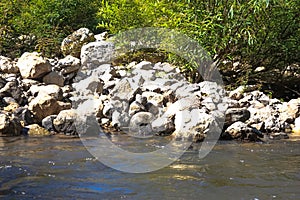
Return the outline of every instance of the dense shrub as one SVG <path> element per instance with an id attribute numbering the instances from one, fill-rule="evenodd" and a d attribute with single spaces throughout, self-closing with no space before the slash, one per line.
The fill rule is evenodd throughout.
<path id="1" fill-rule="evenodd" d="M 103 0 L 98 15 L 100 23 L 98 27 L 105 28 L 114 34 L 128 29 L 142 27 L 165 27 L 178 30 L 196 40 L 214 57 L 218 66 L 222 71 L 226 82 L 239 84 L 256 83 L 263 85 L 267 82 L 274 82 L 272 83 L 284 82 L 282 75 L 288 65 L 299 62 L 300 31 L 299 24 L 299 19 L 300 1 L 288 0 L 251 0 L 247 1 L 233 0 L 219 1 L 221 0 L 181 0 L 177 1 L 163 0 L 128 1 L 124 0 Z M 232 70 L 233 66 L 229 64 L 224 65 L 224 61 L 231 63 L 238 61 L 242 64 L 238 65 L 238 69 Z M 266 69 L 259 73 L 253 71 L 258 67 L 263 67 Z"/>
<path id="2" fill-rule="evenodd" d="M 60 44 L 63 38 L 75 30 L 82 27 L 86 27 L 95 31 L 97 22 L 95 17 L 98 10 L 98 0 L 13 0 L 9 1 L 5 0 L 0 0 L 0 12 L 2 17 L 0 21 L 1 31 L 1 35 L 0 48 L 1 54 L 7 54 L 11 56 L 17 56 L 27 50 L 36 50 L 41 52 L 48 56 L 55 56 L 60 54 Z M 35 36 L 35 40 L 28 43 L 17 38 L 22 35 L 30 35 Z"/>

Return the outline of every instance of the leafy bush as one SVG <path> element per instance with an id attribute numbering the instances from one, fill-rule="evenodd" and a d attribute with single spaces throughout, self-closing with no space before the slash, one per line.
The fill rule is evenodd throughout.
<path id="1" fill-rule="evenodd" d="M 13 0 L 9 1 L 5 0 L 0 0 L 0 12 L 3 17 L 0 21 L 2 39 L 0 42 L 1 54 L 8 54 L 11 56 L 18 56 L 25 51 L 32 50 L 40 51 L 41 52 L 48 56 L 55 56 L 60 55 L 60 44 L 63 38 L 70 34 L 73 31 L 82 27 L 86 27 L 96 32 L 96 26 L 97 22 L 95 17 L 98 10 L 98 0 Z M 29 44 L 21 44 L 16 48 L 14 44 L 19 42 L 17 38 L 22 35 L 34 35 L 36 39 L 35 41 Z"/>
<path id="2" fill-rule="evenodd" d="M 300 45 L 299 40 L 300 31 L 299 26 L 300 19 L 299 15 L 300 5 L 300 1 L 286 0 L 251 0 L 247 1 L 231 0 L 225 1 L 213 0 L 209 1 L 205 0 L 181 0 L 177 1 L 163 0 L 146 0 L 142 1 L 136 0 L 129 1 L 125 0 L 103 0 L 98 14 L 99 22 L 99 27 L 107 29 L 113 34 L 129 29 L 143 27 L 164 27 L 177 30 L 197 40 L 214 58 L 217 65 L 223 73 L 225 82 L 239 84 L 257 83 L 262 84 L 269 82 L 278 83 L 278 79 L 283 82 L 282 75 L 288 65 L 299 62 L 299 49 Z M 241 63 L 235 71 L 232 64 L 237 60 Z M 256 67 L 265 67 L 264 71 L 259 73 L 255 73 Z M 189 65 L 183 65 L 184 69 L 190 70 L 194 68 Z M 224 65 L 225 61 L 231 64 Z"/>

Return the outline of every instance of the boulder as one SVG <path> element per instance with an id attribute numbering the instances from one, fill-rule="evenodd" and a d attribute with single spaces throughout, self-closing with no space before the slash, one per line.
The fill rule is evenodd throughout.
<path id="1" fill-rule="evenodd" d="M 213 98 L 209 97 L 205 97 L 207 98 L 203 98 L 205 99 L 200 103 L 208 109 L 208 110 L 213 111 L 217 109 L 217 105 L 213 102 Z"/>
<path id="2" fill-rule="evenodd" d="M 53 84 L 63 87 L 64 85 L 64 77 L 57 72 L 55 71 L 53 71 L 49 73 L 43 77 L 43 82 L 46 84 Z"/>
<path id="3" fill-rule="evenodd" d="M 93 95 L 96 93 L 100 94 L 103 92 L 103 88 L 104 84 L 95 71 L 92 71 L 90 75 L 85 77 L 80 80 L 75 81 L 72 85 L 76 94 L 78 96 L 85 97 L 83 96 Z"/>
<path id="4" fill-rule="evenodd" d="M 102 42 L 92 42 L 85 45 L 82 48 L 80 57 L 81 57 L 82 70 L 88 69 L 92 69 L 96 68 L 102 64 L 104 64 L 111 63 L 113 59 L 114 53 L 114 47 L 113 43 L 101 41 Z"/>
<path id="5" fill-rule="evenodd" d="M 75 110 L 69 109 L 70 110 L 65 110 L 61 111 L 53 121 L 53 124 L 56 131 L 60 133 L 64 133 L 66 135 L 78 135 L 78 133 L 76 127 L 76 121 L 78 117 L 78 115 Z"/>
<path id="6" fill-rule="evenodd" d="M 58 115 L 52 115 L 45 117 L 42 121 L 42 128 L 43 126 L 46 130 L 51 131 L 55 131 L 55 130 L 54 126 L 53 121 L 57 116 Z"/>
<path id="7" fill-rule="evenodd" d="M 250 118 L 250 113 L 247 109 L 243 108 L 230 108 L 226 110 L 225 115 L 225 126 L 227 126 L 227 127 L 234 123 L 238 121 L 244 122 Z"/>
<path id="8" fill-rule="evenodd" d="M 140 103 L 137 101 L 135 101 L 131 103 L 129 107 L 129 116 L 132 116 L 138 112 L 143 111 L 145 111 L 145 107 Z"/>
<path id="9" fill-rule="evenodd" d="M 259 140 L 258 137 L 263 137 L 262 133 L 256 129 L 248 126 L 243 122 L 238 121 L 238 122 L 233 123 L 232 125 L 227 128 L 222 136 L 222 138 L 227 139 L 240 139 L 244 140 L 255 141 Z"/>
<path id="10" fill-rule="evenodd" d="M 200 100 L 195 96 L 191 96 L 189 97 L 177 100 L 176 102 L 170 105 L 167 109 L 166 113 L 168 117 L 171 116 L 173 116 L 180 111 L 186 110 L 190 110 L 195 108 L 199 108 L 200 106 Z"/>
<path id="11" fill-rule="evenodd" d="M 161 135 L 171 135 L 175 130 L 174 117 L 171 117 L 164 116 L 154 119 L 151 124 L 154 134 Z"/>
<path id="12" fill-rule="evenodd" d="M 265 106 L 261 103 L 252 103 L 252 105 L 246 109 L 250 112 L 250 118 L 248 119 L 247 124 L 257 124 L 263 122 L 265 122 L 268 118 L 272 117 L 272 114 L 274 114 L 274 110 L 269 106 Z"/>
<path id="13" fill-rule="evenodd" d="M 63 96 L 62 89 L 57 85 L 52 84 L 50 85 L 40 85 L 42 86 L 35 85 L 31 86 L 29 90 L 33 96 L 44 95 L 48 95 L 56 99 L 57 100 L 62 100 Z"/>
<path id="14" fill-rule="evenodd" d="M 40 83 L 38 81 L 30 79 L 22 79 L 20 83 L 19 82 L 19 86 L 25 91 L 28 91 L 29 90 L 31 86 L 35 85 L 39 85 Z"/>
<path id="15" fill-rule="evenodd" d="M 111 96 L 115 99 L 125 100 L 129 102 L 130 103 L 133 101 L 136 95 L 137 94 L 141 94 L 141 88 L 139 87 L 133 87 L 130 83 L 130 82 L 127 78 L 123 78 L 113 89 L 111 92 Z"/>
<path id="16" fill-rule="evenodd" d="M 26 126 L 26 125 L 34 123 L 34 119 L 33 115 L 27 107 L 21 107 L 17 108 L 14 112 L 15 116 L 17 116 L 22 124 Z"/>
<path id="17" fill-rule="evenodd" d="M 142 137 L 149 136 L 153 136 L 153 132 L 151 126 L 151 122 L 152 122 L 154 117 L 152 113 L 148 112 L 139 112 L 132 116 L 131 120 L 130 118 L 130 122 L 129 129 L 130 127 L 129 133 L 135 136 Z"/>
<path id="18" fill-rule="evenodd" d="M 79 69 L 81 65 L 81 63 L 80 59 L 70 55 L 68 55 L 64 58 L 59 60 L 56 66 L 56 68 L 61 74 L 66 75 L 64 74 L 69 74 L 73 72 L 77 72 Z"/>
<path id="19" fill-rule="evenodd" d="M 29 134 L 27 135 L 36 136 L 47 136 L 52 134 L 49 131 L 42 127 L 37 124 L 32 124 L 25 127 L 29 129 L 27 133 Z"/>
<path id="20" fill-rule="evenodd" d="M 22 126 L 19 119 L 14 115 L 11 115 L 7 113 L 0 113 L 0 136 L 17 136 L 21 134 Z"/>
<path id="21" fill-rule="evenodd" d="M 166 73 L 173 73 L 177 72 L 176 68 L 170 64 L 168 63 L 159 63 L 161 62 L 157 63 L 153 66 L 153 69 L 157 70 L 161 70 L 165 72 Z"/>
<path id="22" fill-rule="evenodd" d="M 57 101 L 58 100 L 53 97 L 45 94 L 39 94 L 37 97 L 32 100 L 29 104 L 29 110 L 33 113 L 35 118 L 38 121 L 36 122 L 41 122 L 44 118 L 50 115 L 55 115 L 59 113 L 59 112 L 63 110 L 68 109 L 71 107 L 71 104 Z"/>
<path id="23" fill-rule="evenodd" d="M 199 140 L 196 138 L 203 138 L 204 140 L 204 136 L 207 132 L 211 131 L 210 129 L 215 120 L 213 116 L 206 113 L 203 113 L 200 109 L 196 108 L 195 109 L 191 109 L 191 112 L 189 109 L 183 110 L 176 112 L 174 123 L 175 123 L 175 130 L 173 134 L 175 137 L 180 138 L 185 138 L 195 140 Z"/>
<path id="24" fill-rule="evenodd" d="M 128 114 L 128 113 L 117 110 L 114 110 L 111 117 L 111 125 L 115 128 L 121 130 L 119 129 L 123 129 L 123 130 L 123 131 L 127 131 L 125 130 L 124 129 L 128 129 L 129 124 L 130 120 Z"/>
<path id="25" fill-rule="evenodd" d="M 1 56 L 0 57 L 0 72 L 6 73 L 10 73 L 15 74 L 19 72 L 19 69 L 11 59 L 7 57 Z"/>
<path id="26" fill-rule="evenodd" d="M 0 88 L 0 97 L 10 97 L 14 98 L 17 102 L 21 104 L 24 96 L 20 87 L 18 84 L 19 83 L 15 80 L 16 81 L 10 81 L 5 84 L 4 87 Z"/>
<path id="27" fill-rule="evenodd" d="M 51 71 L 51 66 L 48 60 L 42 57 L 39 53 L 35 52 L 31 53 L 26 52 L 20 57 L 17 63 L 17 67 L 18 67 L 23 78 L 38 79 L 43 77 L 43 76 Z"/>
<path id="28" fill-rule="evenodd" d="M 149 92 L 147 91 L 142 93 L 142 97 L 146 97 L 147 101 L 153 104 L 154 105 L 158 106 L 162 106 L 164 100 L 164 96 L 161 94 L 159 94 L 155 92 Z"/>
<path id="29" fill-rule="evenodd" d="M 266 131 L 268 133 L 276 133 L 280 132 L 282 127 L 280 122 L 278 118 L 273 116 L 271 116 L 265 120 L 264 123 L 264 131 Z"/>
<path id="30" fill-rule="evenodd" d="M 234 90 L 229 92 L 229 97 L 234 100 L 239 100 L 244 97 L 243 92 L 244 94 L 245 88 L 244 86 L 240 86 Z"/>
<path id="31" fill-rule="evenodd" d="M 284 102 L 280 108 L 279 106 L 280 118 L 281 120 L 286 122 L 291 123 L 295 120 L 294 119 L 300 116 L 300 98 L 296 99 L 293 99 L 288 102 Z"/>
<path id="32" fill-rule="evenodd" d="M 221 86 L 219 86 L 216 82 L 204 81 L 198 84 L 200 88 L 200 90 L 203 95 L 212 96 L 218 96 L 219 92 L 221 92 L 221 90 L 223 90 Z"/>
<path id="33" fill-rule="evenodd" d="M 95 41 L 94 35 L 89 29 L 85 28 L 81 28 L 77 30 L 70 35 L 65 38 L 62 43 L 61 46 L 62 53 L 66 56 L 67 55 L 71 55 L 75 57 L 79 58 L 80 56 L 81 49 L 84 44 Z"/>

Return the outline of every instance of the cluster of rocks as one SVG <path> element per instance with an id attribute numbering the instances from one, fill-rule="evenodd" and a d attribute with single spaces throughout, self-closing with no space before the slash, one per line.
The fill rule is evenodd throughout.
<path id="1" fill-rule="evenodd" d="M 35 52 L 31 53 L 24 53 L 19 59 L 15 60 L 0 56 L 0 136 L 13 136 L 22 134 L 45 135 L 56 133 L 62 133 L 68 135 L 77 135 L 82 133 L 77 123 L 78 118 L 90 115 L 95 116 L 99 125 L 106 131 L 118 130 L 139 137 L 146 137 L 154 135 L 171 135 L 177 138 L 190 138 L 196 141 L 202 141 L 207 135 L 219 132 L 222 139 L 240 139 L 254 141 L 267 137 L 273 139 L 286 138 L 293 130 L 300 130 L 300 98 L 285 102 L 270 98 L 263 93 L 256 90 L 251 86 L 242 86 L 233 91 L 226 91 L 217 83 L 205 81 L 196 84 L 192 84 L 186 81 L 177 68 L 167 63 L 152 63 L 144 61 L 139 63 L 132 62 L 126 66 L 112 66 L 111 61 L 114 44 L 102 40 L 106 38 L 106 33 L 94 36 L 88 29 L 83 28 L 75 32 L 64 40 L 62 44 L 62 51 L 66 57 L 62 59 L 48 59 Z"/>

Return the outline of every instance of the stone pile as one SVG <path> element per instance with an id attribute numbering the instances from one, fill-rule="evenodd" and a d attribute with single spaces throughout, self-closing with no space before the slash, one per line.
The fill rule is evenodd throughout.
<path id="1" fill-rule="evenodd" d="M 62 50 L 66 57 L 60 59 L 48 59 L 35 52 L 31 53 L 24 53 L 19 59 L 15 60 L 0 56 L 0 136 L 15 136 L 23 134 L 40 135 L 47 135 L 55 133 L 62 133 L 68 135 L 77 135 L 82 133 L 76 121 L 83 116 L 94 116 L 102 129 L 108 131 L 116 130 L 139 137 L 162 136 L 171 135 L 177 138 L 188 138 L 194 141 L 201 141 L 210 134 L 219 133 L 222 139 L 239 139 L 253 141 L 257 141 L 261 138 L 279 139 L 288 137 L 291 132 L 300 130 L 300 98 L 284 102 L 272 98 L 259 91 L 255 90 L 253 86 L 242 86 L 233 91 L 226 91 L 217 83 L 205 81 L 196 84 L 192 84 L 186 81 L 177 68 L 167 63 L 152 63 L 145 61 L 139 63 L 133 62 L 125 66 L 113 66 L 111 62 L 114 45 L 100 39 L 106 38 L 104 34 L 94 36 L 88 29 L 80 29 L 62 41 Z"/>

